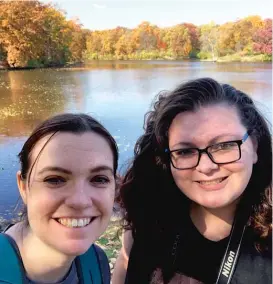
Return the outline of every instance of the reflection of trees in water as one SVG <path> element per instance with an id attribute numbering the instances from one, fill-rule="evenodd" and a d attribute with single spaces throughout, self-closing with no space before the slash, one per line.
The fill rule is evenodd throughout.
<path id="1" fill-rule="evenodd" d="M 114 61 L 101 60 L 103 61 L 94 61 L 87 63 L 82 66 L 82 69 L 109 69 L 113 70 L 134 69 L 146 69 L 173 67 L 176 65 L 179 66 L 179 64 L 175 64 L 178 62 L 173 62 L 159 61 L 161 60 L 155 61 L 143 61 L 139 60 L 133 61 L 125 61 L 127 60 L 122 61 L 118 61 L 112 60 Z"/>
<path id="2" fill-rule="evenodd" d="M 135 95 L 142 98 L 143 105 L 138 107 L 147 107 L 146 102 L 156 95 L 161 90 L 171 88 L 185 80 L 207 76 L 212 77 L 221 82 L 228 83 L 243 91 L 266 104 L 271 104 L 271 87 L 272 83 L 271 72 L 271 65 L 259 63 L 255 64 L 239 63 L 217 63 L 183 62 L 179 61 L 171 62 L 155 61 L 147 62 L 129 61 L 131 62 L 105 61 L 101 62 L 94 62 L 90 65 L 67 69 L 45 69 L 37 70 L 0 72 L 0 134 L 12 136 L 19 136 L 29 133 L 37 123 L 54 114 L 66 111 L 92 111 L 94 104 L 99 108 L 99 103 L 110 103 L 109 97 L 116 101 L 126 99 L 129 107 L 134 107 L 132 101 L 137 99 Z M 114 72 L 120 69 L 128 69 L 120 72 Z M 127 107 L 122 101 L 121 107 Z M 105 102 L 101 99 L 105 97 Z"/>
<path id="3" fill-rule="evenodd" d="M 58 75 L 58 83 L 62 93 L 66 96 L 64 97 L 65 101 L 65 108 L 61 111 L 74 111 L 83 112 L 85 104 L 86 104 L 85 99 L 85 93 L 87 93 L 89 89 L 89 80 L 87 72 L 79 72 L 76 70 L 68 70 L 73 72 L 68 72 L 63 69 L 56 69 L 55 71 Z"/>
<path id="4" fill-rule="evenodd" d="M 239 63 L 233 62 L 227 62 L 229 63 L 223 62 L 225 63 L 214 63 L 210 66 L 214 68 L 214 71 L 228 72 L 232 72 L 247 73 L 252 72 L 263 71 L 268 69 L 269 71 L 271 68 L 271 64 L 263 63 L 245 63 L 237 62 Z"/>
<path id="5" fill-rule="evenodd" d="M 4 97 L 4 104 L 1 103 L 0 108 L 0 132 L 5 135 L 18 136 L 30 132 L 37 123 L 52 115 L 63 111 L 65 106 L 65 98 L 60 78 L 58 78 L 58 74 L 52 70 L 35 70 L 33 71 L 11 71 L 6 73 L 5 78 L 5 86 L 1 87 L 6 89 L 4 95 L 0 94 L 0 98 Z"/>

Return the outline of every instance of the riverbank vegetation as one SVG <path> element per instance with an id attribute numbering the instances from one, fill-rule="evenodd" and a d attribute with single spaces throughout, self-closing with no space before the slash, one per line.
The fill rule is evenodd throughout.
<path id="1" fill-rule="evenodd" d="M 65 12 L 50 4 L 45 4 L 38 1 L 0 1 L 0 65 L 5 68 L 26 68 L 62 66 L 92 60 L 154 60 L 159 59 L 172 60 L 189 59 L 218 61 L 222 62 L 237 61 L 253 62 L 258 61 L 272 61 L 272 19 L 264 19 L 256 15 L 219 25 L 212 22 L 199 26 L 189 23 L 183 23 L 183 18 L 180 25 L 164 28 L 160 28 L 148 22 L 140 23 L 135 29 L 129 29 L 125 27 L 119 27 L 110 30 L 94 31 L 82 28 L 79 19 L 67 20 Z"/>

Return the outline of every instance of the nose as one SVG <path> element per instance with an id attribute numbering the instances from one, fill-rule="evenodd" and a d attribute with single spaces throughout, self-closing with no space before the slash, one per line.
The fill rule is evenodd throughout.
<path id="1" fill-rule="evenodd" d="M 219 166 L 217 164 L 213 163 L 211 159 L 210 158 L 207 153 L 202 153 L 200 158 L 199 163 L 196 168 L 196 170 L 205 174 L 209 174 L 212 171 L 218 169 Z"/>
<path id="2" fill-rule="evenodd" d="M 74 184 L 74 186 L 68 192 L 68 194 L 65 202 L 67 206 L 68 206 L 75 209 L 84 209 L 90 207 L 92 207 L 93 203 L 92 201 L 92 197 L 90 193 L 90 185 L 88 189 L 86 184 L 82 181 Z"/>

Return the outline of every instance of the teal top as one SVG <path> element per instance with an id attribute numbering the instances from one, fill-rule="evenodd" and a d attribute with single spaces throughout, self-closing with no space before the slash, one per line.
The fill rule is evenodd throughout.
<path id="1" fill-rule="evenodd" d="M 54 283 L 54 284 L 78 284 L 79 282 L 76 266 L 74 261 L 71 267 L 68 272 L 62 280 Z M 20 252 L 18 247 L 15 241 L 10 236 L 6 235 L 9 239 L 13 247 L 16 251 L 18 255 L 19 256 L 20 256 Z M 27 284 L 53 284 L 53 283 L 41 282 L 33 281 L 26 276 L 26 280 Z"/>
<path id="2" fill-rule="evenodd" d="M 53 284 L 110 284 L 110 269 L 107 257 L 103 250 L 96 245 L 93 244 L 86 253 L 77 257 L 76 258 L 66 276 L 60 281 Z M 34 282 L 27 278 L 26 273 L 17 244 L 10 236 L 4 233 L 0 233 L 0 283 L 11 284 L 49 284 L 45 282 Z"/>

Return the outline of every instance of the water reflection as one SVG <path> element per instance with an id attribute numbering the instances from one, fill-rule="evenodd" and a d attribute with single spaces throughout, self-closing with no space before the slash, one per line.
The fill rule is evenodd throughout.
<path id="1" fill-rule="evenodd" d="M 15 175 L 18 165 L 17 155 L 28 134 L 39 122 L 52 115 L 68 111 L 89 113 L 101 121 L 110 131 L 117 141 L 120 152 L 120 166 L 124 165 L 132 155 L 135 142 L 143 130 L 143 118 L 155 96 L 159 91 L 172 89 L 181 82 L 200 77 L 212 77 L 222 82 L 231 84 L 252 96 L 258 103 L 263 113 L 271 120 L 272 106 L 271 100 L 272 90 L 271 64 L 251 63 L 237 63 L 185 62 L 176 61 L 172 62 L 156 61 L 141 62 L 137 61 L 120 62 L 110 61 L 103 61 L 67 69 L 56 69 L 21 71 L 0 71 L 0 194 L 1 198 L 0 207 L 0 215 L 9 216 L 11 208 L 16 201 L 18 196 Z"/>
<path id="2" fill-rule="evenodd" d="M 10 71 L 0 74 L 1 81 L 0 94 L 0 132 L 5 135 L 10 136 L 20 136 L 30 132 L 39 121 L 43 120 L 49 116 L 59 112 L 62 112 L 66 103 L 65 94 L 63 90 L 61 82 L 63 78 L 54 77 L 52 73 L 41 70 L 37 70 L 33 71 Z"/>

